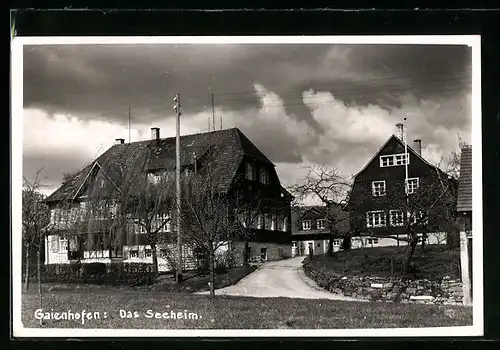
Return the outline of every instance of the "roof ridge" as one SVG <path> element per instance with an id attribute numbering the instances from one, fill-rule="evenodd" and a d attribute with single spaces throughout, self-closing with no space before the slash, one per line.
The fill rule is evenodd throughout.
<path id="1" fill-rule="evenodd" d="M 180 138 L 191 136 L 205 135 L 205 134 L 209 135 L 209 134 L 225 132 L 235 129 L 239 131 L 240 130 L 236 127 L 232 127 L 234 128 L 229 128 L 218 130 L 201 132 L 189 133 L 180 135 Z M 144 139 L 146 140 L 141 140 L 122 144 L 112 145 L 115 146 L 121 146 L 135 144 L 145 143 L 153 141 L 155 141 L 151 139 Z M 177 137 L 175 136 L 171 136 L 167 137 L 163 137 L 158 140 L 163 140 L 174 139 Z"/>

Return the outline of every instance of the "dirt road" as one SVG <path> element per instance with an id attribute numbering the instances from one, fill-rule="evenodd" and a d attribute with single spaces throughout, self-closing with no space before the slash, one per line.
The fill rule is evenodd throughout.
<path id="1" fill-rule="evenodd" d="M 305 257 L 297 257 L 295 258 L 278 261 L 267 262 L 258 269 L 241 280 L 235 285 L 216 290 L 216 294 L 257 297 L 288 297 L 293 298 L 316 299 L 351 300 L 356 300 L 351 298 L 336 294 L 330 293 L 322 289 L 313 281 L 303 274 L 302 261 Z"/>

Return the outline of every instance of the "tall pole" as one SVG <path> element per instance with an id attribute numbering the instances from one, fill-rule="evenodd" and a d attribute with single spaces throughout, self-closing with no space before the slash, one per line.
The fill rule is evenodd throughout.
<path id="1" fill-rule="evenodd" d="M 407 205 L 408 205 L 408 168 L 409 158 L 407 144 L 407 133 L 406 122 L 407 118 L 405 116 L 403 126 L 403 137 L 405 153 L 405 189 Z"/>
<path id="2" fill-rule="evenodd" d="M 221 118 L 223 118 L 221 114 L 220 119 L 220 130 L 224 129 L 223 128 L 223 124 L 221 123 L 223 123 L 223 119 Z"/>
<path id="3" fill-rule="evenodd" d="M 212 119 L 213 131 L 215 131 L 216 130 L 215 125 L 215 109 L 214 100 L 214 96 L 213 92 L 211 96 L 212 98 L 212 110 L 213 114 L 212 115 Z"/>
<path id="4" fill-rule="evenodd" d="M 181 176 L 180 161 L 180 122 L 181 110 L 180 97 L 179 93 L 176 93 L 174 99 L 174 107 L 173 107 L 176 112 L 176 201 L 177 213 L 176 217 L 177 235 L 177 260 L 176 279 L 178 283 L 182 283 L 182 246 L 181 223 L 181 181 L 180 174 Z"/>
<path id="5" fill-rule="evenodd" d="M 128 125 L 129 139 L 129 143 L 131 143 L 131 108 L 129 104 L 128 115 Z"/>

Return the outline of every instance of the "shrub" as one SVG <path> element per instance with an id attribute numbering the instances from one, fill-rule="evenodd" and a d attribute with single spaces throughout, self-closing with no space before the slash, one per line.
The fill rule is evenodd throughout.
<path id="1" fill-rule="evenodd" d="M 90 263 L 88 264 L 74 263 L 72 264 L 50 264 L 45 266 L 42 278 L 42 282 L 79 283 L 86 283 L 116 285 L 124 285 L 135 286 L 139 285 L 150 284 L 154 282 L 153 270 L 151 264 L 143 263 L 114 263 L 110 264 L 100 263 Z"/>
<path id="2" fill-rule="evenodd" d="M 94 263 L 83 264 L 83 272 L 85 276 L 101 276 L 106 274 L 107 270 L 107 264 L 103 263 L 96 262 Z"/>

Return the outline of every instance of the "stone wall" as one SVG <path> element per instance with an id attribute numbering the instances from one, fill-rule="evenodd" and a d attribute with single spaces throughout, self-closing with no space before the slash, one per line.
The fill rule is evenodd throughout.
<path id="1" fill-rule="evenodd" d="M 351 297 L 364 300 L 389 302 L 412 303 L 438 304 L 451 305 L 462 304 L 463 293 L 462 288 L 462 284 L 460 280 L 454 280 L 447 276 L 440 280 L 381 277 L 359 276 L 346 276 L 334 275 L 329 272 L 328 275 L 322 272 L 314 270 L 307 262 L 304 265 L 304 273 L 321 287 L 333 293 L 340 294 Z"/>

